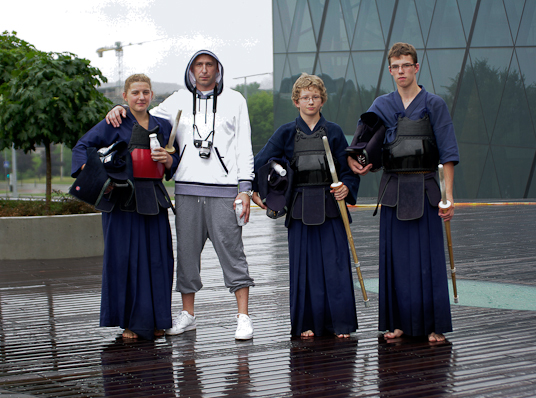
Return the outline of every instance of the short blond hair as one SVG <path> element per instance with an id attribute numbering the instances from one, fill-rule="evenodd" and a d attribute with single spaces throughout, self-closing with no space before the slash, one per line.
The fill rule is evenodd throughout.
<path id="1" fill-rule="evenodd" d="M 148 83 L 151 90 L 152 90 L 152 87 L 150 78 L 144 74 L 134 74 L 130 76 L 125 80 L 124 89 L 124 93 L 127 93 L 132 83 L 139 82 L 141 82 Z"/>
<path id="2" fill-rule="evenodd" d="M 301 90 L 314 88 L 318 90 L 322 99 L 322 103 L 326 102 L 328 97 L 326 88 L 322 79 L 315 75 L 310 75 L 306 73 L 302 73 L 300 77 L 296 81 L 293 86 L 292 93 L 292 99 L 294 102 L 298 102 L 301 94 Z"/>

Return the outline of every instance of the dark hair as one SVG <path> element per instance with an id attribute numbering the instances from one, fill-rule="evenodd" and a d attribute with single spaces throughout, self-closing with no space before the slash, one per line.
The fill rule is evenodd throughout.
<path id="1" fill-rule="evenodd" d="M 393 45 L 389 51 L 388 56 L 388 62 L 391 67 L 391 57 L 399 57 L 405 55 L 409 55 L 413 58 L 413 63 L 418 63 L 417 53 L 415 48 L 413 45 L 406 43 L 398 42 Z"/>

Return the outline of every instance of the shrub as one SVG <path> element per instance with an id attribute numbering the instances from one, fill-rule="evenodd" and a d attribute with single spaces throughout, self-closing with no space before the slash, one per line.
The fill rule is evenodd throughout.
<path id="1" fill-rule="evenodd" d="M 55 196 L 53 201 L 50 204 L 50 209 L 47 211 L 45 207 L 46 202 L 44 198 L 25 200 L 16 200 L 0 199 L 0 217 L 40 216 L 53 215 L 84 214 L 98 212 L 94 207 L 78 200 L 60 191 L 54 191 Z"/>

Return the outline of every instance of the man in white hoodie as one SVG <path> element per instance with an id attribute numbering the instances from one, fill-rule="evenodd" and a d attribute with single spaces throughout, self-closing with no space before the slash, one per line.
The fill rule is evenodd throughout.
<path id="1" fill-rule="evenodd" d="M 242 215 L 245 221 L 249 220 L 252 183 L 254 177 L 250 127 L 247 104 L 243 96 L 234 90 L 223 87 L 223 67 L 215 54 L 204 49 L 194 54 L 185 71 L 186 89 L 175 92 L 159 105 L 150 111 L 154 116 L 166 118 L 173 124 L 178 111 L 183 110 L 176 138 L 181 149 L 179 165 L 175 177 L 177 248 L 176 290 L 182 294 L 182 312 L 174 319 L 172 328 L 166 330 L 166 334 L 175 335 L 197 328 L 194 309 L 195 293 L 201 289 L 200 263 L 201 253 L 207 238 L 211 240 L 219 259 L 223 271 L 225 284 L 236 297 L 238 309 L 236 339 L 245 340 L 253 338 L 253 326 L 248 314 L 249 287 L 254 285 L 253 279 L 249 276 L 248 267 L 243 247 L 241 226 L 237 224 L 234 208 L 234 200 L 242 199 L 243 207 Z M 106 117 L 107 121 L 115 126 L 120 124 L 127 111 L 119 105 L 111 110 Z"/>

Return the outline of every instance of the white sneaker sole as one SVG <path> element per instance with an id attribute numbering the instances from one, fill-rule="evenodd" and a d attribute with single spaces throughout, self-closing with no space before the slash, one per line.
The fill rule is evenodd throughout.
<path id="1" fill-rule="evenodd" d="M 196 325 L 190 325 L 183 330 L 181 331 L 173 331 L 172 328 L 168 329 L 165 330 L 165 334 L 168 335 L 179 335 L 187 331 L 194 330 L 196 329 Z"/>
<path id="2" fill-rule="evenodd" d="M 235 339 L 238 340 L 248 340 L 253 338 L 253 333 L 243 336 L 239 336 L 235 335 Z"/>

